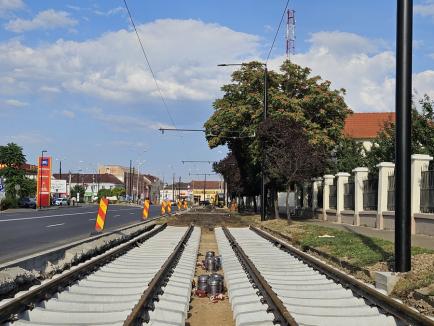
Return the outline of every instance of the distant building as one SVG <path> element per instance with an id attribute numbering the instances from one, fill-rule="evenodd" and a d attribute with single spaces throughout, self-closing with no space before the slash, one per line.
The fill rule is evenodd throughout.
<path id="1" fill-rule="evenodd" d="M 100 165 L 98 168 L 98 174 L 111 174 L 118 178 L 121 182 L 125 182 L 125 173 L 129 173 L 129 168 L 118 165 Z"/>
<path id="2" fill-rule="evenodd" d="M 175 183 L 173 186 L 172 184 L 163 186 L 160 190 L 160 202 L 163 200 L 168 200 L 175 201 L 178 199 L 185 200 L 183 199 L 190 201 L 193 197 L 192 198 L 193 191 L 192 193 L 191 183 L 188 183 L 183 182 L 179 183 Z"/>
<path id="3" fill-rule="evenodd" d="M 53 177 L 58 180 L 67 180 L 67 194 L 70 194 L 70 190 L 77 185 L 83 186 L 85 190 L 85 201 L 92 201 L 97 195 L 99 190 L 103 189 L 124 188 L 124 184 L 115 176 L 111 174 L 90 174 L 68 173 L 62 174 L 60 178 L 60 174 L 53 174 Z"/>
<path id="4" fill-rule="evenodd" d="M 371 150 L 373 140 L 383 128 L 386 123 L 391 122 L 395 122 L 396 119 L 395 112 L 379 112 L 377 113 L 354 113 L 349 115 L 345 121 L 344 132 L 345 135 L 362 143 L 367 152 Z"/>
<path id="5" fill-rule="evenodd" d="M 224 181 L 202 181 L 192 180 L 191 183 L 192 194 L 194 203 L 198 203 L 199 201 L 208 200 L 211 202 L 213 202 L 217 194 L 224 192 Z"/>

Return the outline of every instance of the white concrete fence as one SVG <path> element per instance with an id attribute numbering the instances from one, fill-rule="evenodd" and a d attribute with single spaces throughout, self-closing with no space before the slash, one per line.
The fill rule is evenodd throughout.
<path id="1" fill-rule="evenodd" d="M 379 229 L 394 229 L 395 221 L 394 210 L 388 210 L 388 200 L 393 200 L 393 196 L 388 196 L 388 193 L 393 194 L 389 188 L 389 176 L 393 175 L 395 167 L 393 162 L 383 162 L 377 165 L 378 171 L 378 188 L 372 187 L 371 192 L 364 191 L 364 182 L 368 180 L 369 172 L 368 168 L 364 167 L 359 167 L 350 172 L 351 174 L 347 172 L 340 172 L 335 175 L 325 175 L 321 178 L 317 178 L 312 181 L 310 206 L 308 203 L 306 192 L 307 187 L 303 185 L 303 193 L 302 208 L 311 210 L 317 218 L 337 223 L 371 227 Z M 411 157 L 411 185 L 412 189 L 411 212 L 411 218 L 412 234 L 421 234 L 434 235 L 434 214 L 421 212 L 421 192 L 422 172 L 428 170 L 428 166 L 433 157 L 426 155 L 416 154 Z M 354 180 L 354 189 L 353 193 L 354 199 L 350 209 L 345 209 L 345 187 L 350 188 L 344 185 L 348 183 L 350 177 Z M 370 199 L 371 205 L 376 196 L 376 209 L 365 210 L 364 199 L 365 195 L 365 203 Z M 330 199 L 330 189 L 333 193 L 336 186 L 336 198 Z M 321 196 L 318 192 L 322 190 L 322 206 L 320 202 Z M 348 199 L 352 199 L 350 193 L 347 193 Z M 330 202 L 334 206 L 330 208 Z"/>

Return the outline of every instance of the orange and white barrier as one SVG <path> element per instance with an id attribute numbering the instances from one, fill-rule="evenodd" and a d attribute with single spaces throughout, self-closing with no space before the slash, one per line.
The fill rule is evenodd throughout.
<path id="1" fill-rule="evenodd" d="M 98 212 L 96 220 L 95 229 L 96 232 L 102 232 L 104 228 L 105 220 L 107 212 L 108 206 L 108 199 L 104 198 L 101 198 L 101 200 L 99 206 Z"/>
<path id="2" fill-rule="evenodd" d="M 144 202 L 143 215 L 143 219 L 147 219 L 149 215 L 150 202 L 149 200 L 145 200 Z"/>
<path id="3" fill-rule="evenodd" d="M 181 202 L 179 199 L 177 202 L 177 206 L 179 211 L 181 210 Z"/>
<path id="4" fill-rule="evenodd" d="M 188 205 L 186 200 L 184 200 L 183 204 L 183 208 L 186 209 L 188 209 Z"/>

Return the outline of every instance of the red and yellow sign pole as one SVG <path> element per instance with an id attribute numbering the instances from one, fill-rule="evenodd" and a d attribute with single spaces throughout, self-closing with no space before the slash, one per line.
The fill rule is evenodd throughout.
<path id="1" fill-rule="evenodd" d="M 104 227 L 106 215 L 108 207 L 108 199 L 104 198 L 101 198 L 101 200 L 99 206 L 98 212 L 96 220 L 95 229 L 96 232 L 102 232 Z"/>
<path id="2" fill-rule="evenodd" d="M 168 215 L 171 215 L 171 201 L 167 201 L 167 211 Z"/>
<path id="3" fill-rule="evenodd" d="M 166 211 L 166 203 L 164 199 L 161 204 L 161 215 L 165 215 Z"/>
<path id="4" fill-rule="evenodd" d="M 147 219 L 149 215 L 150 200 L 149 202 L 149 200 L 145 200 L 144 202 L 143 215 L 143 219 Z"/>

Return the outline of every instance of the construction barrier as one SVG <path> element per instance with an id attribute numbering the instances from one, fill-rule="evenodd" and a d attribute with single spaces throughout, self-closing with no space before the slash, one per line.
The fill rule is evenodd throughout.
<path id="1" fill-rule="evenodd" d="M 171 214 L 171 202 L 169 199 L 167 202 L 167 207 L 166 205 L 167 209 L 167 212 L 170 216 Z"/>
<path id="2" fill-rule="evenodd" d="M 96 220 L 95 229 L 96 232 L 102 232 L 104 228 L 105 220 L 108 207 L 108 199 L 104 198 L 101 198 L 100 202 L 97 216 Z"/>
<path id="3" fill-rule="evenodd" d="M 147 219 L 149 215 L 150 202 L 149 200 L 145 200 L 144 202 L 143 215 L 143 219 Z"/>
<path id="4" fill-rule="evenodd" d="M 186 200 L 184 200 L 183 203 L 183 208 L 186 209 L 188 208 L 188 205 Z"/>
<path id="5" fill-rule="evenodd" d="M 181 201 L 179 200 L 178 199 L 177 204 L 178 210 L 181 210 Z"/>
<path id="6" fill-rule="evenodd" d="M 161 215 L 165 215 L 166 211 L 166 202 L 164 199 L 161 204 Z"/>

